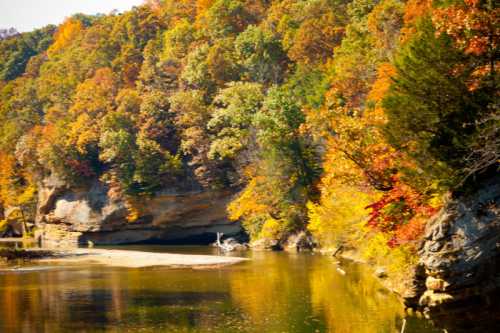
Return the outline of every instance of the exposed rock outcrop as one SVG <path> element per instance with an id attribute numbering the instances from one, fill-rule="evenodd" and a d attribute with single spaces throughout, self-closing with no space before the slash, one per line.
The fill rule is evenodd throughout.
<path id="1" fill-rule="evenodd" d="M 452 327 L 451 331 L 486 332 L 500 322 L 500 315 L 498 297 L 500 293 L 500 176 L 497 175 L 481 183 L 473 193 L 459 195 L 448 203 L 429 226 L 420 253 L 420 267 L 422 271 L 416 283 L 419 290 L 416 305 L 421 308 L 432 318 L 438 319 L 441 324 Z"/>
<path id="2" fill-rule="evenodd" d="M 271 238 L 261 238 L 254 240 L 250 243 L 250 247 L 255 250 L 271 250 L 275 251 L 282 250 L 282 247 L 279 241 L 279 240 Z"/>
<path id="3" fill-rule="evenodd" d="M 9 237 L 22 237 L 24 232 L 24 228 L 23 224 L 21 220 L 16 218 L 10 218 L 14 215 L 19 215 L 20 211 L 18 207 L 14 206 L 8 206 L 0 210 L 1 210 L 0 215 L 0 238 Z M 28 225 L 32 226 L 32 224 Z"/>
<path id="4" fill-rule="evenodd" d="M 263 237 L 258 239 L 253 240 L 249 245 L 252 249 L 257 250 L 264 250 L 281 251 L 283 250 L 291 252 L 309 251 L 313 250 L 317 246 L 312 236 L 308 232 L 304 231 L 297 231 L 286 236 L 279 239 L 267 237 Z"/>
<path id="5" fill-rule="evenodd" d="M 243 231 L 240 224 L 228 221 L 226 217 L 226 206 L 233 193 L 229 191 L 207 191 L 197 188 L 173 189 L 159 193 L 152 197 L 139 200 L 139 215 L 132 223 L 127 220 L 129 213 L 125 200 L 118 198 L 113 198 L 109 195 L 107 186 L 96 180 L 89 187 L 79 189 L 69 188 L 60 180 L 52 177 L 44 180 L 40 187 L 37 214 L 37 229 L 36 236 L 45 246 L 73 246 L 77 244 L 86 244 L 90 241 L 95 244 L 120 244 L 147 241 L 172 241 L 213 235 L 214 240 L 216 232 L 222 232 L 227 235 L 235 235 Z"/>
<path id="6" fill-rule="evenodd" d="M 300 231 L 289 236 L 284 244 L 283 248 L 288 251 L 298 251 L 296 252 L 307 250 L 312 250 L 315 246 L 312 236 L 304 231 Z"/>
<path id="7" fill-rule="evenodd" d="M 217 247 L 221 250 L 225 252 L 242 251 L 248 250 L 248 243 L 242 243 L 240 242 L 236 239 L 232 237 L 224 239 L 221 243 L 219 239 L 211 246 L 213 246 Z"/>

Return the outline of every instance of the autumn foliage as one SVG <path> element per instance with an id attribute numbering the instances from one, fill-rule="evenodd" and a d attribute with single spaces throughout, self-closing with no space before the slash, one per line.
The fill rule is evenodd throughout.
<path id="1" fill-rule="evenodd" d="M 446 194 L 497 168 L 500 155 L 498 116 L 498 63 L 499 9 L 493 0 L 352 0 L 292 0 L 272 1 L 250 0 L 151 0 L 120 15 L 74 15 L 58 26 L 9 37 L 0 43 L 0 207 L 21 206 L 26 220 L 33 220 L 37 185 L 48 177 L 58 177 L 70 186 L 83 187 L 98 180 L 108 187 L 111 199 L 124 198 L 131 222 L 140 215 L 139 202 L 162 191 L 177 188 L 230 190 L 236 193 L 228 208 L 229 219 L 241 221 L 253 239 L 265 238 L 283 241 L 292 233 L 307 231 L 324 247 L 343 245 L 358 248 L 374 259 L 376 253 L 397 253 L 406 260 L 414 251 L 429 218 L 438 211 Z"/>

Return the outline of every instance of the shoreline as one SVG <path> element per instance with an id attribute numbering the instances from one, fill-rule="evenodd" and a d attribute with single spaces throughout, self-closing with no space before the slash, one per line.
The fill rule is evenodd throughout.
<path id="1" fill-rule="evenodd" d="M 195 269 L 208 268 L 216 268 L 235 264 L 249 260 L 248 258 L 210 255 L 191 255 L 183 254 L 161 253 L 125 250 L 105 249 L 94 249 L 77 248 L 73 249 L 36 249 L 24 250 L 25 254 L 17 259 L 24 258 L 38 262 L 49 263 L 60 263 L 65 264 L 84 263 L 102 265 L 113 267 L 134 268 L 157 267 L 182 268 L 191 268 Z M 38 253 L 43 254 L 41 257 L 35 256 L 30 259 L 30 255 Z"/>
<path id="2" fill-rule="evenodd" d="M 384 266 L 372 263 L 362 258 L 361 257 L 358 251 L 352 249 L 346 250 L 342 250 L 337 253 L 336 249 L 319 249 L 313 252 L 322 255 L 332 257 L 338 260 L 340 259 L 356 263 L 367 267 L 371 272 L 373 277 L 378 280 L 382 287 L 398 297 L 405 309 L 408 310 L 420 313 L 420 310 L 415 309 L 414 298 L 415 298 L 414 291 L 411 284 L 414 278 L 415 271 L 413 271 L 403 278 L 400 276 L 395 276 L 386 271 Z M 377 274 L 377 269 L 383 269 L 383 274 L 381 275 Z"/>

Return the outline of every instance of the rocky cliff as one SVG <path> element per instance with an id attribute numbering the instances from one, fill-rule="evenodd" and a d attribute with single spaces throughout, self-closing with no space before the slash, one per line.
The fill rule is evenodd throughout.
<path id="1" fill-rule="evenodd" d="M 226 235 L 235 235 L 242 232 L 241 224 L 228 221 L 226 214 L 226 206 L 233 193 L 229 191 L 206 191 L 196 187 L 188 187 L 164 191 L 152 197 L 138 199 L 135 204 L 139 206 L 137 218 L 132 222 L 126 220 L 129 213 L 126 202 L 120 198 L 113 198 L 109 195 L 107 186 L 96 180 L 90 186 L 78 189 L 70 188 L 62 181 L 53 176 L 44 180 L 39 189 L 36 236 L 44 246 L 69 246 L 77 244 L 87 244 L 89 240 L 95 244 L 120 244 L 150 241 L 160 241 L 165 242 L 190 239 L 206 240 L 215 237 L 215 232 L 222 232 Z"/>
<path id="2" fill-rule="evenodd" d="M 458 195 L 449 202 L 429 225 L 420 253 L 420 271 L 416 283 L 418 288 L 417 307 L 423 309 L 430 318 L 437 319 L 443 326 L 453 328 L 449 331 L 487 332 L 500 323 L 499 299 L 500 293 L 500 176 L 496 175 L 480 183 L 476 190 Z"/>

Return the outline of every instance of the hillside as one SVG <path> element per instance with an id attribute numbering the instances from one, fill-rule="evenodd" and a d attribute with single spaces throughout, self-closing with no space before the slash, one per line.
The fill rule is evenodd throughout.
<path id="1" fill-rule="evenodd" d="M 305 230 L 322 249 L 342 247 L 356 249 L 364 259 L 388 264 L 392 273 L 403 275 L 417 260 L 416 252 L 428 219 L 438 212 L 450 195 L 474 189 L 478 182 L 498 172 L 500 125 L 498 105 L 498 9 L 492 1 L 366 0 L 288 0 L 276 1 L 244 0 L 152 1 L 121 14 L 91 16 L 73 15 L 62 24 L 12 36 L 0 42 L 0 230 L 15 222 L 28 226 L 36 220 L 42 183 L 51 176 L 61 180 L 65 189 L 87 190 L 96 182 L 104 186 L 107 197 L 123 200 L 128 223 L 141 222 L 141 210 L 147 201 L 171 189 L 185 188 L 238 193 L 227 207 L 227 217 L 240 222 L 252 239 L 283 245 L 289 236 Z"/>

